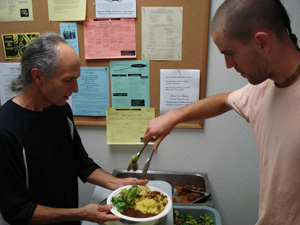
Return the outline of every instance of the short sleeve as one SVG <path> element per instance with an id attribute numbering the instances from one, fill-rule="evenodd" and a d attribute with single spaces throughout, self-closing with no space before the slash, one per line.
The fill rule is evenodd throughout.
<path id="1" fill-rule="evenodd" d="M 250 98 L 253 86 L 254 85 L 248 84 L 242 88 L 235 91 L 231 93 L 230 94 L 228 98 L 228 104 L 239 114 L 249 123 L 250 121 L 249 113 L 250 111 Z"/>

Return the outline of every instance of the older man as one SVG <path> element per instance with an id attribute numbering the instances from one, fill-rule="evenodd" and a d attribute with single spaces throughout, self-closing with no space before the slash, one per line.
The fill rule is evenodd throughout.
<path id="1" fill-rule="evenodd" d="M 78 209 L 78 177 L 84 182 L 88 182 L 111 189 L 115 189 L 125 185 L 134 184 L 146 184 L 148 180 L 140 180 L 133 178 L 121 179 L 114 177 L 103 170 L 89 157 L 84 148 L 73 121 L 72 111 L 66 102 L 72 94 L 78 92 L 77 80 L 80 75 L 80 60 L 75 51 L 67 44 L 63 38 L 54 33 L 45 33 L 35 40 L 23 53 L 21 64 L 21 74 L 12 82 L 11 89 L 17 91 L 22 91 L 18 95 L 0 107 L 0 177 L 1 181 L 0 190 L 0 210 L 5 220 L 11 225 L 34 224 L 80 224 L 80 220 L 85 220 L 100 223 L 110 220 L 118 220 L 119 218 L 109 213 L 110 205 L 102 206 L 95 204 L 91 204 Z"/>

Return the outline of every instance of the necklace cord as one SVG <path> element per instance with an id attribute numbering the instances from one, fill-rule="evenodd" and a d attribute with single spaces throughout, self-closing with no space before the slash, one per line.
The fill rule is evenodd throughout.
<path id="1" fill-rule="evenodd" d="M 292 76 L 287 79 L 284 83 L 280 84 L 275 83 L 275 85 L 279 88 L 284 88 L 290 86 L 295 79 L 300 75 L 300 65 L 299 65 L 296 70 L 292 75 Z"/>

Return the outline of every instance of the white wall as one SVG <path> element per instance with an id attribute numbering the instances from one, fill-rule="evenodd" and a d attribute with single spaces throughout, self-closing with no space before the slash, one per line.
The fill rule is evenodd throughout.
<path id="1" fill-rule="evenodd" d="M 255 143 L 250 126 L 239 116 L 233 111 L 215 118 L 205 120 L 203 130 L 176 129 L 163 141 L 158 150 L 154 155 L 150 166 L 150 170 L 158 170 L 192 172 L 207 172 L 210 184 L 212 191 L 215 208 L 221 213 L 222 224 L 227 225 L 251 225 L 255 224 L 258 214 L 259 179 L 259 160 Z M 78 127 L 79 132 L 86 149 L 92 158 L 97 162 L 107 171 L 111 173 L 116 168 L 126 169 L 129 158 L 138 150 L 139 146 L 108 146 L 106 143 L 106 127 Z M 233 70 L 226 70 L 225 63 L 223 57 L 219 52 L 213 42 L 209 38 L 207 81 L 206 97 L 219 93 L 232 91 L 245 85 L 247 81 Z M 282 0 L 283 3 L 290 13 L 293 29 L 297 36 L 300 37 L 300 19 L 299 15 L 300 5 L 300 0 Z M 80 183 L 80 206 L 87 204 L 92 194 L 94 187 L 93 185 Z M 211 17 L 223 1 L 224 0 L 211 0 Z M 141 157 L 141 162 L 143 162 L 148 153 Z"/>

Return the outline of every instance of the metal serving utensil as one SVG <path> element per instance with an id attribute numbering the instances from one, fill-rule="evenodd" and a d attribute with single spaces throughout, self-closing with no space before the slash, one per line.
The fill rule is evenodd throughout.
<path id="1" fill-rule="evenodd" d="M 133 155 L 129 161 L 129 164 L 127 170 L 128 171 L 132 170 L 136 171 L 138 168 L 138 166 L 137 162 L 141 154 L 145 148 L 148 144 L 151 139 L 151 138 L 145 142 L 140 150 L 137 154 Z"/>
<path id="2" fill-rule="evenodd" d="M 145 162 L 142 172 L 141 179 L 144 179 L 147 173 L 151 160 L 154 152 L 154 148 L 152 148 L 150 155 Z"/>
<path id="3" fill-rule="evenodd" d="M 192 192 L 204 195 L 199 198 L 191 202 L 192 203 L 197 203 L 203 201 L 211 196 L 211 194 L 207 192 L 196 190 L 185 188 L 183 186 L 182 190 L 184 190 L 188 192 Z"/>

